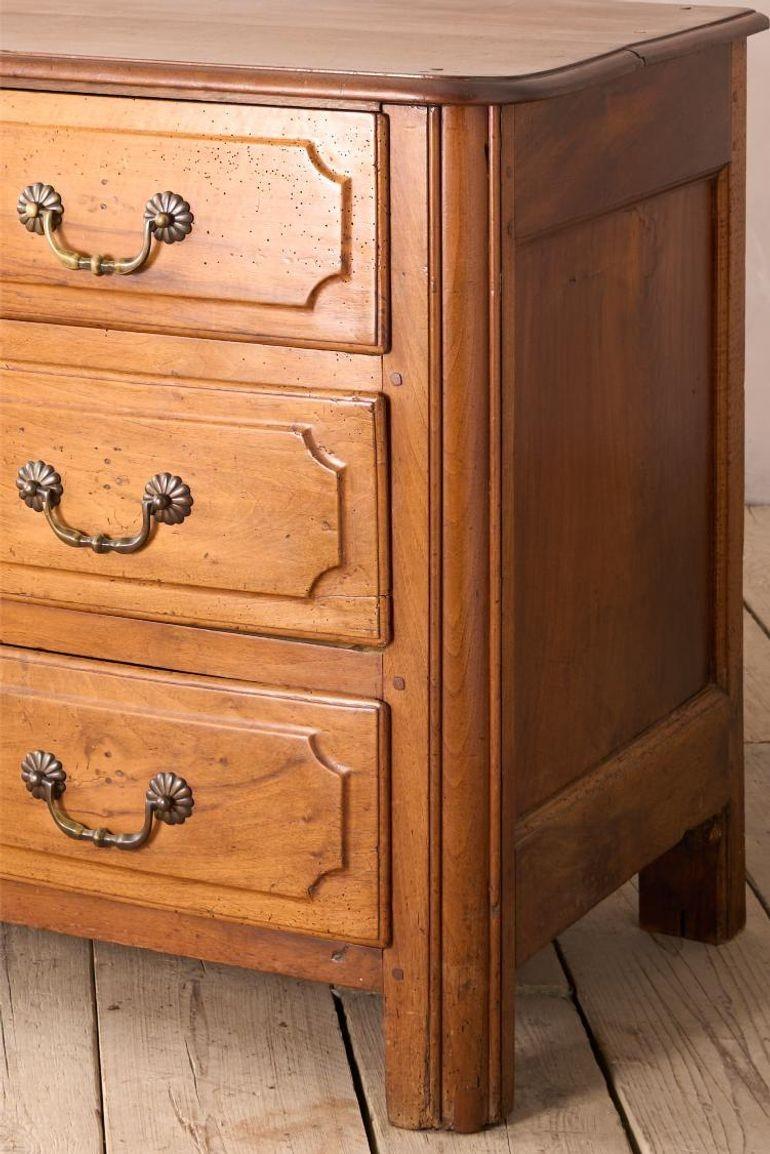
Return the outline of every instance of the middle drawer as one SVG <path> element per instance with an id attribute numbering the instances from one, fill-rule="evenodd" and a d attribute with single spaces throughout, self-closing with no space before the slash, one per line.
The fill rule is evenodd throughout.
<path id="1" fill-rule="evenodd" d="M 388 595 L 385 414 L 383 397 L 257 385 L 235 388 L 66 376 L 10 370 L 4 374 L 1 516 L 5 529 L 1 550 L 3 592 L 35 601 L 121 615 L 370 646 L 387 642 Z M 144 493 L 172 492 L 174 482 L 152 481 L 166 473 L 188 485 L 193 505 L 179 504 L 181 521 L 150 517 L 149 541 L 137 552 L 125 553 L 70 547 L 56 536 L 42 509 L 47 483 L 55 487 L 55 518 L 90 535 L 131 536 L 142 526 Z"/>

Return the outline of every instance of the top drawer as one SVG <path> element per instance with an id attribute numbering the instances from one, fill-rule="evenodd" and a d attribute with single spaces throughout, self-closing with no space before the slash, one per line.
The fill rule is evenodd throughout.
<path id="1" fill-rule="evenodd" d="M 3 93 L 0 264 L 5 314 L 14 318 L 76 323 L 82 325 L 326 346 L 376 352 L 384 348 L 385 308 L 381 176 L 385 169 L 384 118 L 375 114 L 19 92 Z M 171 190 L 188 202 L 195 221 L 183 244 L 154 241 L 145 266 L 129 275 L 95 275 L 63 267 L 43 236 L 24 228 L 16 211 L 20 192 L 37 181 L 49 184 L 59 193 L 64 211 L 54 236 L 65 249 L 114 257 L 134 256 L 142 247 L 145 205 L 156 193 Z"/>

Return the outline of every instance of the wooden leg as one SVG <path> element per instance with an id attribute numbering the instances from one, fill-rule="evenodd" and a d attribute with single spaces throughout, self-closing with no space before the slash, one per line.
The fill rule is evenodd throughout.
<path id="1" fill-rule="evenodd" d="M 641 872 L 639 878 L 640 925 L 647 930 L 719 945 L 731 938 L 745 925 L 745 870 L 743 840 L 743 816 L 738 806 L 728 806 L 718 815 L 687 833 L 681 842 Z"/>
<path id="2" fill-rule="evenodd" d="M 385 1075 L 388 1119 L 392 1124 L 405 1130 L 448 1129 L 461 1133 L 473 1133 L 503 1121 L 513 1107 L 513 1038 L 514 996 L 510 988 L 506 990 L 504 1013 L 500 1024 L 506 1028 L 500 1055 L 493 1053 L 500 1030 L 490 1014 L 489 1025 L 473 1021 L 473 1057 L 460 1067 L 452 1047 L 445 1044 L 437 1056 L 429 1034 L 419 1037 L 413 1022 L 400 1020 L 397 1006 L 389 1005 L 388 986 L 386 982 L 384 997 Z M 440 1095 L 431 1096 L 431 1067 L 441 1091 Z M 490 1052 L 494 1067 L 487 1056 Z"/>

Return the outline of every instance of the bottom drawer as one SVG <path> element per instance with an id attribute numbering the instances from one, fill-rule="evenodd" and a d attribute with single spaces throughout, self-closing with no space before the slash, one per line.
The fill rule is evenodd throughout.
<path id="1" fill-rule="evenodd" d="M 8 649 L 2 651 L 4 691 L 0 778 L 0 869 L 1 875 L 150 906 L 376 944 L 386 937 L 386 778 L 385 706 L 375 701 L 323 696 Z M 153 820 L 151 837 L 139 848 L 124 850 L 73 840 L 57 829 L 44 797 L 35 798 L 20 776 L 20 761 L 32 750 L 51 751 L 67 771 L 66 790 L 57 804 L 78 822 L 122 834 L 142 828 L 147 785 L 158 772 L 178 774 L 188 782 L 195 802 L 189 819 L 178 825 Z"/>

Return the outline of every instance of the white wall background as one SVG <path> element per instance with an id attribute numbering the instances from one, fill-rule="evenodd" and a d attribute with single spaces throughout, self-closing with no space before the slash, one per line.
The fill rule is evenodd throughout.
<path id="1" fill-rule="evenodd" d="M 748 151 L 747 224 L 747 290 L 746 313 L 747 342 L 746 377 L 746 497 L 749 504 L 770 504 L 770 29 L 748 39 Z M 757 7 L 770 14 L 770 0 L 696 0 L 697 3 L 713 6 Z"/>

